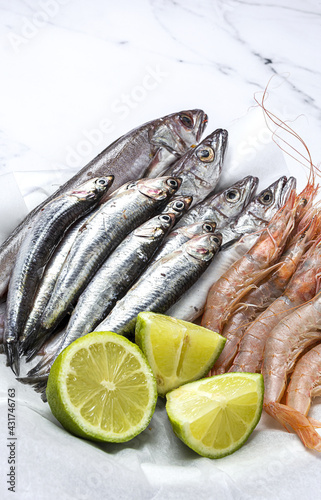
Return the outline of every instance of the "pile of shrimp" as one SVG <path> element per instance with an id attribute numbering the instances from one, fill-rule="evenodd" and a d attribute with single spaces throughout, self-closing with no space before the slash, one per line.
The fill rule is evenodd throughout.
<path id="1" fill-rule="evenodd" d="M 313 163 L 306 144 L 291 128 L 266 109 L 264 102 L 267 95 L 264 91 L 262 101 L 257 103 L 263 108 L 266 117 L 280 128 L 294 135 L 305 147 L 308 157 L 301 154 L 274 131 L 274 135 L 299 154 L 309 165 L 309 176 L 306 187 L 298 194 L 293 192 L 286 203 L 273 218 L 268 226 L 263 230 L 254 246 L 241 258 L 232 265 L 219 280 L 214 283 L 209 291 L 201 325 L 218 332 L 227 339 L 224 349 L 210 373 L 212 375 L 228 372 L 242 372 L 263 373 L 265 387 L 264 410 L 288 430 L 292 427 L 306 447 L 321 452 L 321 437 L 314 428 L 321 427 L 321 423 L 308 417 L 312 397 L 321 394 L 321 206 L 315 202 L 319 187 L 316 183 L 317 168 Z"/>

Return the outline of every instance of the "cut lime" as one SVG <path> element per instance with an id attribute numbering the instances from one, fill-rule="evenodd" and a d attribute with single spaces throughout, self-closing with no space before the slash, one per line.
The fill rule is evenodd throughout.
<path id="1" fill-rule="evenodd" d="M 76 340 L 61 353 L 54 362 L 49 375 L 46 394 L 49 405 L 54 415 L 66 429 L 75 434 L 96 441 L 124 442 L 131 439 L 145 429 L 150 421 L 154 411 L 157 399 L 157 391 L 155 379 L 146 358 L 137 346 L 123 337 L 111 332 L 93 332 Z"/>
<path id="2" fill-rule="evenodd" d="M 164 395 L 169 391 L 185 383 L 202 378 L 208 373 L 223 349 L 226 339 L 215 332 L 194 324 L 167 316 L 150 312 L 143 312 L 138 314 L 135 333 L 135 340 L 145 354 L 156 378 L 158 394 Z"/>
<path id="3" fill-rule="evenodd" d="M 176 435 L 188 446 L 200 455 L 211 458 L 221 458 L 234 452 L 244 444 L 258 423 L 261 415 L 263 402 L 264 386 L 262 374 L 240 373 L 235 372 L 211 377 L 187 384 L 167 394 L 167 400 L 166 407 L 168 416 Z"/>

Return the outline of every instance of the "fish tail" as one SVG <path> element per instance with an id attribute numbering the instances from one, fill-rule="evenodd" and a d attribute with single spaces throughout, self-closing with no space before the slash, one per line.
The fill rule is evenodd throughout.
<path id="1" fill-rule="evenodd" d="M 7 342 L 5 346 L 5 350 L 7 358 L 7 365 L 10 366 L 13 372 L 16 376 L 19 376 L 20 370 L 20 366 L 19 353 L 18 346 L 17 342 Z"/>
<path id="2" fill-rule="evenodd" d="M 289 426 L 293 429 L 307 448 L 321 452 L 321 436 L 317 433 L 312 424 L 306 416 L 294 409 L 284 404 L 273 402 L 264 405 L 265 411 L 274 418 L 289 431 Z"/>
<path id="3" fill-rule="evenodd" d="M 34 376 L 18 377 L 17 380 L 23 384 L 32 385 L 35 391 L 41 393 L 43 393 L 46 389 L 48 379 L 48 375 L 45 375 L 41 376 Z"/>

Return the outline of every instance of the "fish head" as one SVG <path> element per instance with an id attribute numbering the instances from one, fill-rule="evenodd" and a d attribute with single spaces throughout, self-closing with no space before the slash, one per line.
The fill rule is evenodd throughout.
<path id="1" fill-rule="evenodd" d="M 198 260 L 205 261 L 210 261 L 219 249 L 221 245 L 222 241 L 222 237 L 220 233 L 216 232 L 212 234 L 209 233 L 196 236 L 186 243 L 185 244 L 185 249 L 188 254 L 192 257 Z"/>
<path id="2" fill-rule="evenodd" d="M 182 177 L 183 181 L 179 194 L 189 194 L 193 196 L 193 205 L 201 201 L 214 190 L 220 176 L 226 148 L 228 136 L 228 131 L 221 129 L 217 129 L 207 137 L 198 145 L 191 149 L 165 173 L 173 175 L 178 175 Z"/>
<path id="3" fill-rule="evenodd" d="M 70 193 L 71 196 L 75 196 L 82 200 L 93 199 L 91 198 L 99 199 L 106 194 L 108 190 L 112 184 L 114 179 L 113 175 L 106 176 L 97 178 L 93 178 L 89 180 L 77 187 L 71 190 Z"/>
<path id="4" fill-rule="evenodd" d="M 163 214 L 169 213 L 173 213 L 176 217 L 176 221 L 177 221 L 186 213 L 192 202 L 193 197 L 189 196 L 174 196 L 165 207 L 162 211 Z"/>
<path id="5" fill-rule="evenodd" d="M 207 124 L 208 117 L 202 110 L 196 109 L 194 110 L 188 110 L 168 115 L 159 120 L 155 121 L 150 131 L 150 135 L 149 139 L 154 148 L 164 148 L 171 153 L 178 157 L 185 153 L 189 148 L 189 147 L 198 142 Z"/>
<path id="6" fill-rule="evenodd" d="M 177 177 L 171 176 L 166 176 L 164 177 L 160 177 L 149 179 L 141 179 L 136 183 L 136 187 L 139 191 L 141 193 L 150 198 L 157 200 L 165 200 L 174 194 L 179 188 L 181 184 L 181 179 Z M 131 187 L 129 185 L 129 190 Z"/>
<path id="7" fill-rule="evenodd" d="M 175 231 L 184 234 L 187 238 L 191 238 L 194 236 L 203 234 L 212 233 L 214 232 L 216 227 L 216 223 L 215 222 L 207 221 L 202 221 L 198 222 L 195 222 L 195 223 L 180 227 Z"/>
<path id="8" fill-rule="evenodd" d="M 275 213 L 286 203 L 296 186 L 296 182 L 295 178 L 291 177 L 288 180 L 286 176 L 283 176 L 266 188 L 262 190 L 248 206 L 247 210 L 257 218 L 267 222 L 269 222 Z"/>
<path id="9" fill-rule="evenodd" d="M 209 202 L 217 209 L 217 211 L 223 215 L 224 219 L 230 219 L 236 217 L 241 212 L 242 212 L 249 203 L 255 192 L 259 181 L 257 177 L 248 176 L 236 182 L 232 185 L 207 200 Z"/>
<path id="10" fill-rule="evenodd" d="M 175 222 L 175 215 L 170 213 L 161 214 L 154 217 L 150 219 L 144 224 L 143 224 L 133 231 L 135 235 L 143 238 L 154 239 L 152 240 L 163 238 L 171 229 Z"/>

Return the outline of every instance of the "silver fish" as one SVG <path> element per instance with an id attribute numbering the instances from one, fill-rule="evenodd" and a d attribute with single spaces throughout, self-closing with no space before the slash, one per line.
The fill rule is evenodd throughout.
<path id="1" fill-rule="evenodd" d="M 145 179 L 127 184 L 127 189 L 121 187 L 118 194 L 111 197 L 80 229 L 59 275 L 50 299 L 42 316 L 39 328 L 34 330 L 25 341 L 23 348 L 24 352 L 28 351 L 28 360 L 33 356 L 66 313 L 69 306 L 76 300 L 107 257 L 125 237 L 130 232 L 152 216 L 163 207 L 168 198 L 173 195 L 180 185 L 180 180 L 173 177 L 163 177 L 154 179 Z"/>
<path id="2" fill-rule="evenodd" d="M 223 239 L 222 244 L 222 250 L 237 241 L 245 234 L 259 230 L 267 224 L 278 210 L 284 205 L 293 189 L 297 186 L 295 178 L 291 177 L 287 180 L 286 176 L 282 176 L 267 188 L 261 191 L 239 216 L 233 221 L 221 229 Z"/>
<path id="3" fill-rule="evenodd" d="M 27 338 L 33 331 L 36 327 L 50 298 L 59 274 L 66 258 L 77 235 L 78 231 L 84 223 L 84 218 L 75 223 L 68 231 L 52 256 L 46 267 L 40 283 L 36 292 L 33 304 L 22 334 L 20 338 L 20 355 L 23 351 L 22 346 L 23 346 Z"/>
<path id="4" fill-rule="evenodd" d="M 200 202 L 214 190 L 218 181 L 220 176 L 228 139 L 228 131 L 221 129 L 217 129 L 207 137 L 196 147 L 189 150 L 181 159 L 176 162 L 166 171 L 164 175 L 170 175 L 179 176 L 182 180 L 181 186 L 177 193 L 181 195 L 191 195 L 193 198 L 192 206 Z"/>
<path id="5" fill-rule="evenodd" d="M 175 215 L 168 213 L 154 217 L 129 234 L 114 251 L 100 268 L 79 298 L 79 299 L 67 326 L 66 332 L 59 348 L 57 355 L 74 340 L 94 330 L 97 325 L 103 320 L 116 304 L 117 300 L 121 299 L 136 279 L 142 274 L 154 252 L 175 222 Z"/>
<path id="6" fill-rule="evenodd" d="M 213 233 L 215 230 L 216 224 L 209 221 L 199 222 L 185 226 L 180 227 L 171 231 L 169 235 L 165 239 L 153 258 L 150 263 L 151 264 L 168 254 L 179 249 L 182 245 L 197 235 L 209 233 Z"/>
<path id="7" fill-rule="evenodd" d="M 98 203 L 113 181 L 113 175 L 90 180 L 83 184 L 54 199 L 41 210 L 20 248 L 10 282 L 7 301 L 5 332 L 5 346 L 8 363 L 17 375 L 19 371 L 19 365 L 16 345 L 25 323 L 31 307 L 33 297 L 46 265 L 56 247 L 59 243 L 68 227 L 76 220 L 90 210 L 91 207 Z"/>
<path id="8" fill-rule="evenodd" d="M 50 201 L 65 192 L 85 182 L 89 178 L 110 175 L 115 175 L 112 191 L 131 180 L 142 178 L 147 165 L 152 163 L 164 170 L 174 161 L 188 150 L 191 145 L 199 141 L 207 122 L 207 116 L 203 111 L 195 109 L 171 114 L 149 122 L 135 129 L 124 135 L 110 145 L 84 167 L 75 175 L 42 203 L 32 210 L 0 247 L 0 297 L 5 294 L 18 250 L 30 227 L 33 223 L 36 214 Z"/>
<path id="9" fill-rule="evenodd" d="M 258 177 L 248 176 L 236 182 L 226 189 L 216 194 L 211 195 L 204 200 L 193 207 L 185 214 L 176 227 L 186 226 L 195 222 L 209 220 L 216 223 L 216 229 L 219 230 L 223 227 L 233 218 L 239 215 L 246 207 L 252 198 L 256 190 L 258 183 Z"/>
<path id="10" fill-rule="evenodd" d="M 171 316 L 188 321 L 193 321 L 199 317 L 203 312 L 208 292 L 210 288 L 234 262 L 244 255 L 253 245 L 260 235 L 259 230 L 266 226 L 269 221 L 278 210 L 287 200 L 290 194 L 295 187 L 295 180 L 291 177 L 286 183 L 286 178 L 282 177 L 270 186 L 259 193 L 237 220 L 238 222 L 232 221 L 232 224 L 237 228 L 238 233 L 231 231 L 231 238 L 234 238 L 234 243 L 227 244 L 225 249 L 220 251 L 218 255 L 198 281 L 172 306 L 168 313 Z M 237 242 L 236 237 L 239 233 L 239 238 L 243 235 L 245 236 Z M 221 232 L 226 235 L 227 231 L 223 228 Z"/>
<path id="11" fill-rule="evenodd" d="M 172 304 L 176 302 L 182 293 L 194 283 L 209 265 L 220 246 L 221 238 L 219 234 L 214 235 L 210 233 L 195 237 L 186 243 L 178 250 L 164 257 L 147 268 L 138 281 L 134 284 L 123 298 L 116 305 L 108 316 L 96 327 L 96 331 L 112 331 L 124 335 L 130 335 L 134 330 L 137 314 L 142 311 L 166 312 Z"/>
<path id="12" fill-rule="evenodd" d="M 175 224 L 180 220 L 188 210 L 192 202 L 192 197 L 190 196 L 173 196 L 169 203 L 166 206 L 162 211 L 163 214 L 170 213 L 171 213 L 175 214 Z"/>

